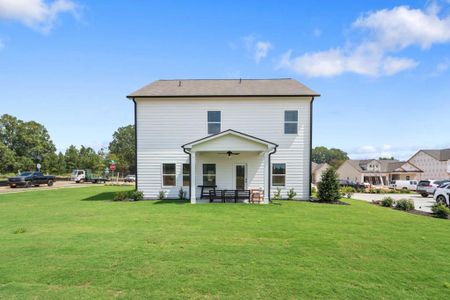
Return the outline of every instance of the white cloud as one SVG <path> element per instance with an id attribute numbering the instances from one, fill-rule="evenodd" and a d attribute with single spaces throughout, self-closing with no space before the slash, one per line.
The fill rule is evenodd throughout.
<path id="1" fill-rule="evenodd" d="M 334 48 L 322 51 L 308 53 L 292 58 L 292 49 L 282 56 L 279 66 L 310 77 L 330 77 L 340 75 L 347 72 L 370 76 L 386 76 L 393 75 L 402 71 L 415 68 L 419 63 L 411 58 L 393 56 L 389 53 L 396 53 L 408 47 L 417 45 L 423 49 L 427 49 L 436 43 L 445 43 L 450 41 L 450 15 L 443 18 L 439 17 L 439 9 L 434 5 L 430 5 L 426 10 L 412 9 L 406 6 L 400 6 L 389 10 L 385 9 L 369 13 L 357 19 L 352 25 L 353 29 L 368 31 L 368 37 L 352 46 Z"/>
<path id="2" fill-rule="evenodd" d="M 61 13 L 70 13 L 77 17 L 79 7 L 76 3 L 70 0 L 55 0 L 50 2 L 42 0 L 0 0 L 0 18 L 3 19 L 17 21 L 22 23 L 31 28 L 44 33 L 48 33 L 52 28 L 56 20 Z"/>
<path id="3" fill-rule="evenodd" d="M 268 52 L 272 47 L 271 43 L 270 42 L 258 41 L 255 45 L 255 59 L 256 63 L 258 63 L 264 58 L 267 56 Z"/>

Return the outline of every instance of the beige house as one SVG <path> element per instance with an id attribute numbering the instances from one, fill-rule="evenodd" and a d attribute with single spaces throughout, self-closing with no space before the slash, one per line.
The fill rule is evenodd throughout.
<path id="1" fill-rule="evenodd" d="M 420 150 L 409 159 L 408 162 L 409 163 L 424 171 L 420 174 L 419 179 L 428 179 L 437 180 L 446 179 L 450 178 L 450 149 L 442 149 L 440 150 Z"/>
<path id="2" fill-rule="evenodd" d="M 325 171 L 327 169 L 331 166 L 330 165 L 326 163 L 317 164 L 317 163 L 312 162 L 312 171 L 311 169 L 312 175 L 312 183 L 315 184 L 316 184 L 321 181 L 321 177 L 322 175 Z"/>
<path id="3" fill-rule="evenodd" d="M 419 179 L 419 175 L 423 172 L 419 168 L 409 162 L 394 160 L 384 160 L 369 159 L 365 160 L 347 160 L 339 167 L 337 171 L 339 178 L 352 181 L 359 183 L 368 183 L 372 185 L 378 185 L 382 186 L 389 185 L 390 181 L 395 180 L 410 180 Z"/>

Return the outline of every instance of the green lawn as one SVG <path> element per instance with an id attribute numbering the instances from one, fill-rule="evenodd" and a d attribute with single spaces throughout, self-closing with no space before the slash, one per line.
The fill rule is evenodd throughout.
<path id="1" fill-rule="evenodd" d="M 90 187 L 0 195 L 0 298 L 125 298 L 377 298 L 403 299 L 450 298 L 450 221 L 417 216 L 352 200 L 348 206 L 289 202 L 282 202 L 272 205 L 217 204 L 205 205 L 192 205 L 185 203 L 148 201 L 119 203 L 110 201 L 114 191 L 129 189 L 121 187 Z"/>

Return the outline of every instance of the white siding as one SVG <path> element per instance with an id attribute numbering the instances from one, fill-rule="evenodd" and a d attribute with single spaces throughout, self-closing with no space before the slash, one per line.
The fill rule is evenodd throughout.
<path id="1" fill-rule="evenodd" d="M 449 174 L 447 172 L 447 161 L 440 161 L 429 155 L 421 151 L 408 160 L 408 162 L 413 164 L 424 172 L 418 175 L 418 179 L 427 179 L 436 180 L 445 179 L 449 178 Z"/>
<path id="2" fill-rule="evenodd" d="M 156 198 L 162 188 L 161 175 L 161 163 L 177 163 L 178 186 L 167 190 L 169 197 L 176 197 L 181 183 L 182 163 L 188 163 L 188 155 L 182 151 L 182 145 L 207 136 L 207 110 L 220 110 L 222 119 L 221 130 L 232 129 L 279 144 L 276 154 L 272 155 L 272 163 L 286 163 L 287 170 L 285 191 L 290 188 L 294 188 L 299 199 L 308 199 L 310 142 L 310 97 L 304 98 L 221 98 L 207 99 L 203 98 L 143 99 L 136 99 L 137 104 L 138 168 L 138 189 L 143 191 L 146 198 Z M 284 134 L 284 110 L 299 110 L 298 134 Z M 263 182 L 261 162 L 256 159 L 249 168 L 260 170 L 260 175 L 256 170 L 252 185 L 262 186 Z M 233 175 L 224 173 L 219 175 L 225 180 L 231 180 Z M 227 172 L 225 168 L 219 170 L 219 164 L 216 172 Z M 201 165 L 202 154 L 200 154 L 197 166 Z M 202 172 L 198 167 L 196 172 Z M 202 177 L 197 177 L 199 183 Z"/>

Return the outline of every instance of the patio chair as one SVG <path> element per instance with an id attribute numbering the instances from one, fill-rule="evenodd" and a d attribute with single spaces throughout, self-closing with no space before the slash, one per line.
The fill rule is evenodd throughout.
<path id="1" fill-rule="evenodd" d="M 254 188 L 250 190 L 250 202 L 253 203 L 262 203 L 264 200 L 264 192 L 262 188 Z"/>
<path id="2" fill-rule="evenodd" d="M 224 190 L 223 193 L 223 201 L 226 202 L 236 202 L 236 190 Z"/>
<path id="3" fill-rule="evenodd" d="M 209 191 L 209 202 L 212 203 L 217 200 L 221 201 L 219 202 L 224 202 L 223 197 L 223 191 L 221 190 L 216 190 L 214 189 Z"/>
<path id="4" fill-rule="evenodd" d="M 248 200 L 250 203 L 250 190 L 237 190 L 236 193 L 236 202 L 239 202 L 241 199 L 243 203 L 245 201 L 243 200 Z"/>

